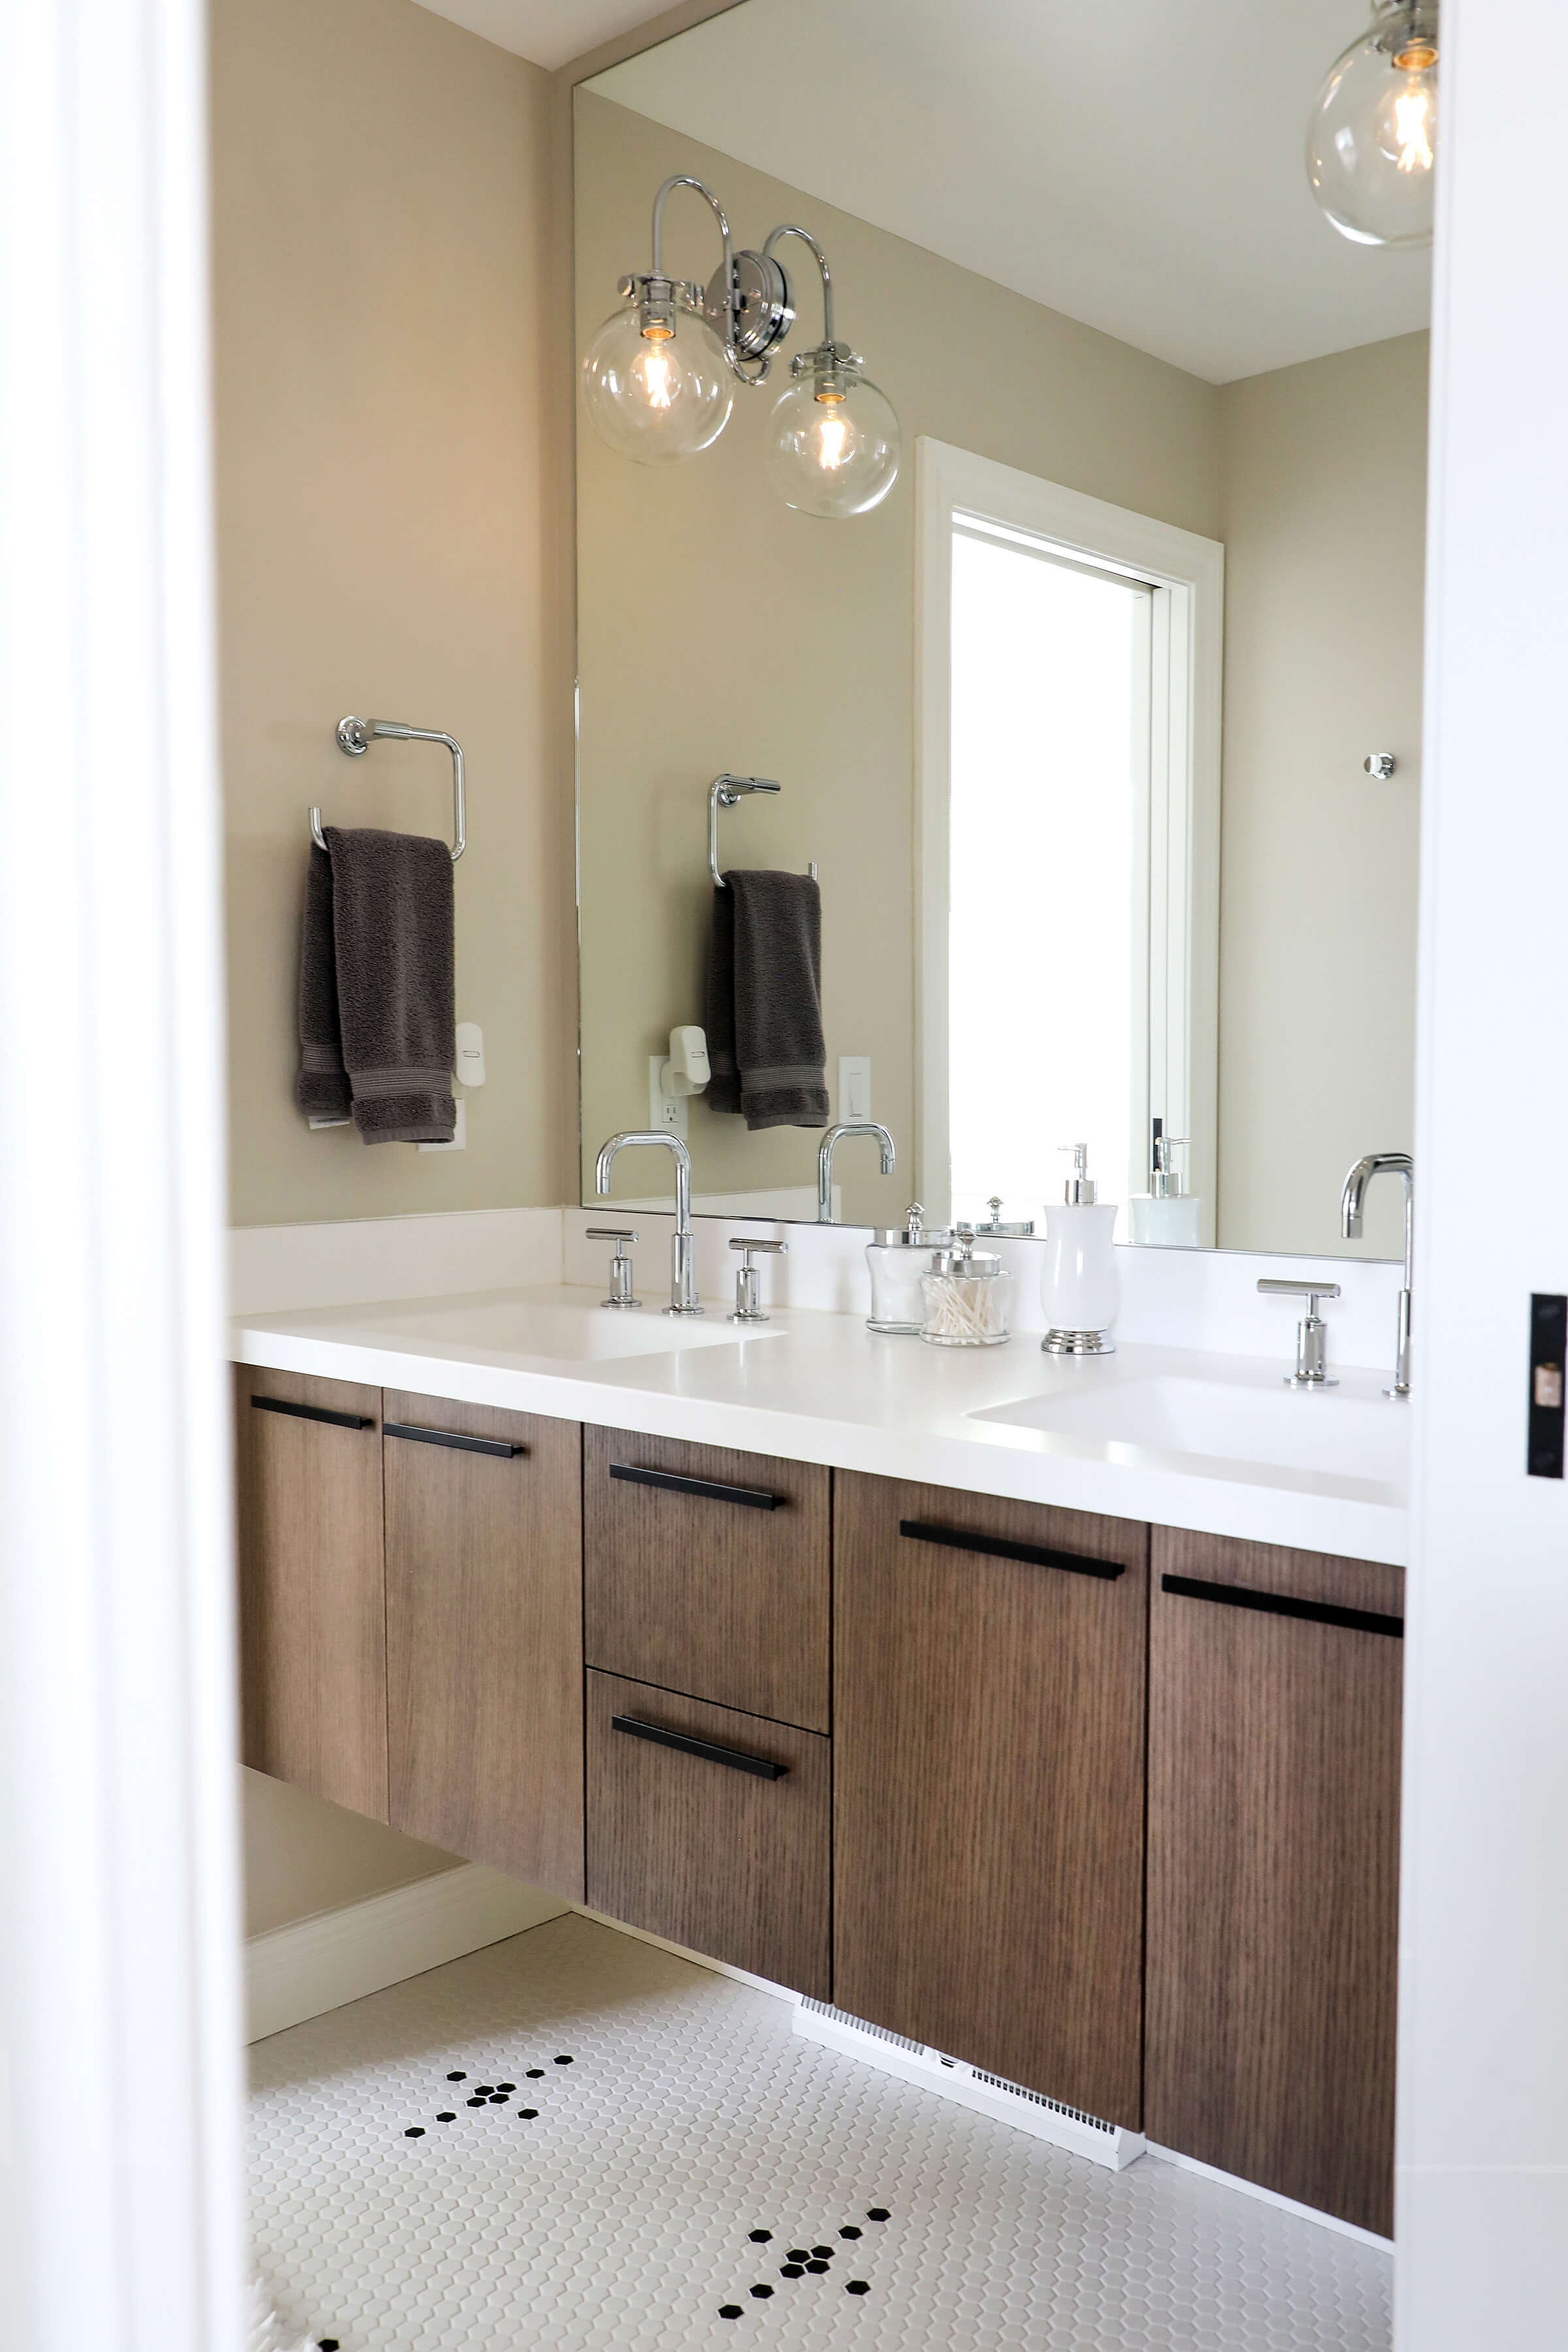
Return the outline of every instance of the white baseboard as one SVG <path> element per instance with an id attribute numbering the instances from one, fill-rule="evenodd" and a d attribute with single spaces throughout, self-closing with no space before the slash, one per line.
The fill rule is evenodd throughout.
<path id="1" fill-rule="evenodd" d="M 1151 2158 L 1195 2173 L 1219 2184 L 1392 2255 L 1395 2242 L 1248 2180 L 1152 2142 L 1147 2144 L 1146 2154 Z"/>
<path id="2" fill-rule="evenodd" d="M 260 2039 L 553 1918 L 574 1907 L 569 1902 L 480 1864 L 464 1864 L 380 1895 L 249 1938 L 247 1945 L 248 2041 Z"/>

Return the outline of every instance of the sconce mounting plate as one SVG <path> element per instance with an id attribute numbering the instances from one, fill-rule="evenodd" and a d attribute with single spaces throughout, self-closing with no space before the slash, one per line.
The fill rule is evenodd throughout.
<path id="1" fill-rule="evenodd" d="M 795 319 L 794 291 L 788 274 L 777 258 L 743 248 L 732 256 L 731 286 L 727 302 L 722 265 L 709 283 L 705 302 L 706 313 L 722 337 L 728 330 L 735 352 L 744 360 L 763 358 L 787 333 Z"/>

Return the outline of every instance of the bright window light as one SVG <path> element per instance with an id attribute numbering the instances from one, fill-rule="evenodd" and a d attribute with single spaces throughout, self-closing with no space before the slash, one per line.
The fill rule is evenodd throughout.
<path id="1" fill-rule="evenodd" d="M 1134 950 L 1147 936 L 1150 589 L 960 524 L 952 536 L 949 1027 L 950 1130 L 953 1217 L 984 1219 L 988 1195 L 1001 1193 L 1006 1217 L 1035 1216 L 1058 1199 L 1072 1162 L 1057 1147 L 1085 1140 L 1101 1199 L 1122 1204 L 1117 1236 L 1125 1239 L 1125 1205 L 1133 1171 Z"/>

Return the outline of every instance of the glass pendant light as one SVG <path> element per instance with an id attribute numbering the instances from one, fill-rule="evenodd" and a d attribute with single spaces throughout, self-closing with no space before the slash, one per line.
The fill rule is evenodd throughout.
<path id="1" fill-rule="evenodd" d="M 768 372 L 768 353 L 794 320 L 787 278 L 772 257 L 732 252 L 729 222 L 714 192 L 693 175 L 676 174 L 660 185 L 653 205 L 651 269 L 622 278 L 618 289 L 624 305 L 599 330 L 582 363 L 584 404 L 602 438 L 620 455 L 648 465 L 679 462 L 711 446 L 730 419 L 735 383 L 759 383 Z M 668 277 L 663 265 L 663 215 L 670 194 L 688 186 L 704 197 L 714 215 L 722 239 L 723 263 L 706 293 L 697 283 Z"/>
<path id="2" fill-rule="evenodd" d="M 835 338 L 833 291 L 827 259 L 810 232 L 789 224 L 773 230 L 760 252 L 732 249 L 728 220 L 714 193 L 695 176 L 679 174 L 659 187 L 653 207 L 651 269 L 620 280 L 621 307 L 595 335 L 581 365 L 584 404 L 600 436 L 616 454 L 644 464 L 677 463 L 712 446 L 730 418 L 735 383 L 760 387 L 771 369 L 773 352 L 795 322 L 794 289 L 773 248 L 785 237 L 804 240 L 818 263 L 824 299 L 824 341 L 792 362 L 792 384 L 773 408 L 767 436 L 769 469 L 786 503 L 800 511 L 836 520 L 868 511 L 885 498 L 900 470 L 900 441 L 898 418 L 884 394 L 865 376 L 860 357 Z M 684 185 L 701 194 L 713 212 L 723 242 L 722 266 L 706 289 L 665 274 L 662 218 L 668 195 Z"/>
<path id="3" fill-rule="evenodd" d="M 898 416 L 883 393 L 864 374 L 861 358 L 835 338 L 832 281 L 826 257 L 814 237 L 799 226 L 784 226 L 772 232 L 763 251 L 771 259 L 775 241 L 792 235 L 807 244 L 818 262 L 824 298 L 824 341 L 792 362 L 792 383 L 774 405 L 769 423 L 767 454 L 770 475 L 787 505 L 798 511 L 830 520 L 846 519 L 873 509 L 889 493 L 898 475 L 901 445 Z"/>
<path id="4" fill-rule="evenodd" d="M 620 456 L 646 464 L 676 463 L 710 447 L 722 431 L 732 411 L 733 382 L 721 341 L 687 289 L 666 280 L 670 292 L 650 299 L 648 291 L 658 280 L 622 280 L 631 297 L 600 329 L 583 360 L 584 406 L 604 441 Z"/>
<path id="5" fill-rule="evenodd" d="M 1436 0 L 1374 0 L 1375 11 L 1370 30 L 1336 60 L 1323 83 L 1309 121 L 1306 147 L 1307 171 L 1314 194 L 1330 221 L 1345 237 L 1363 245 L 1415 247 L 1429 243 L 1433 231 L 1437 121 L 1438 10 Z"/>

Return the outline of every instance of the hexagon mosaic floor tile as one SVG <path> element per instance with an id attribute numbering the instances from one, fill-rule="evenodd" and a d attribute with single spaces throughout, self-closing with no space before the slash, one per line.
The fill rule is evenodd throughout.
<path id="1" fill-rule="evenodd" d="M 286 2327 L 346 2352 L 704 2352 L 724 2345 L 784 2352 L 1389 2352 L 1391 2263 L 1384 2252 L 1147 2156 L 1119 2176 L 794 2035 L 785 2004 L 572 1914 L 256 2044 L 252 2051 L 252 2207 L 257 2263 Z"/>

